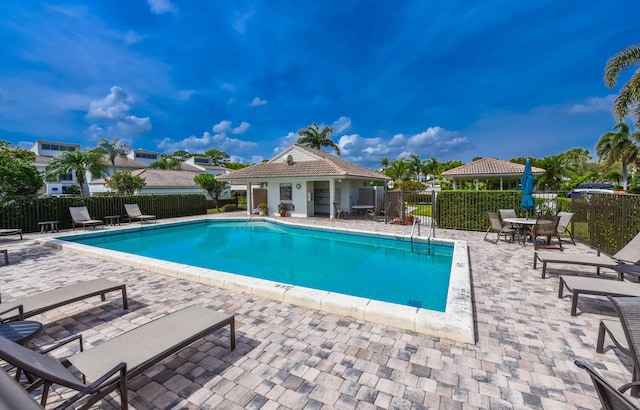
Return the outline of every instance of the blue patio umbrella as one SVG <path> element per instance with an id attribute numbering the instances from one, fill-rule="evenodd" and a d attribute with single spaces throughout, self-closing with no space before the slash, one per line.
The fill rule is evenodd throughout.
<path id="1" fill-rule="evenodd" d="M 528 212 L 531 210 L 535 210 L 535 204 L 532 195 L 534 180 L 533 176 L 530 162 L 527 160 L 525 164 L 524 172 L 520 180 L 521 184 L 521 188 L 523 195 L 521 202 L 521 207 L 526 210 L 526 216 L 528 219 Z"/>

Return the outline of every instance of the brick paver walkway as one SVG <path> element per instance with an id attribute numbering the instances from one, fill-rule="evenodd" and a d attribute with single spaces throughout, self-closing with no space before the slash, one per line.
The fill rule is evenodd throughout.
<path id="1" fill-rule="evenodd" d="M 604 298 L 582 298 L 577 318 L 569 316 L 570 299 L 557 299 L 558 272 L 576 274 L 576 270 L 550 269 L 550 277 L 541 280 L 540 270 L 532 270 L 533 247 L 501 242 L 496 245 L 482 241 L 484 233 L 437 229 L 437 237 L 466 240 L 469 248 L 478 343 L 467 344 L 436 338 L 193 283 L 33 244 L 39 233 L 26 235 L 22 241 L 12 237 L 0 238 L 0 247 L 9 249 L 11 265 L 0 265 L 0 281 L 3 301 L 91 278 L 104 277 L 127 282 L 130 310 L 123 311 L 121 301 L 114 293 L 103 302 L 96 298 L 72 304 L 33 318 L 44 322 L 44 332 L 32 341 L 40 347 L 76 333 L 82 333 L 88 348 L 161 315 L 196 303 L 236 315 L 237 350 L 228 350 L 228 331 L 222 330 L 194 344 L 129 382 L 132 409 L 430 409 L 592 409 L 601 408 L 587 374 L 572 363 L 577 357 L 593 365 L 616 386 L 631 380 L 631 361 L 613 347 L 598 355 L 595 348 L 599 319 L 616 315 Z M 289 218 L 289 221 L 409 234 L 410 227 L 368 221 Z M 70 391 L 57 386 L 50 395 L 50 407 L 71 395 Z M 120 399 L 115 393 L 94 408 L 117 408 Z M 566 253 L 592 253 L 586 246 L 567 245 Z M 77 348 L 72 346 L 63 355 Z"/>

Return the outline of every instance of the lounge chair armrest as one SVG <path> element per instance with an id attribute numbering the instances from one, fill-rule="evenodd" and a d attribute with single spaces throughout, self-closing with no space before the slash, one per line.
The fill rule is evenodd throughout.
<path id="1" fill-rule="evenodd" d="M 20 304 L 2 311 L 0 311 L 0 315 L 2 315 L 16 309 L 18 309 L 18 320 L 22 321 L 23 319 L 24 321 L 24 311 L 23 306 L 24 305 Z M 0 323 L 2 323 L 6 320 L 0 320 Z"/>
<path id="2" fill-rule="evenodd" d="M 618 388 L 618 392 L 619 390 L 622 394 L 623 393 L 632 387 L 636 386 L 640 386 L 640 381 L 634 381 L 636 382 L 632 382 L 625 384 Z"/>
<path id="3" fill-rule="evenodd" d="M 115 374 L 119 372 L 120 393 L 126 394 L 122 392 L 127 392 L 127 367 L 125 362 L 121 362 L 101 377 L 81 390 L 75 395 L 60 405 L 55 408 L 55 410 L 60 410 L 65 409 L 72 405 L 86 395 L 97 391 L 101 388 L 103 383 L 108 382 L 109 385 L 112 381 L 110 381 Z M 121 401 L 128 402 L 129 399 L 121 397 Z"/>
<path id="4" fill-rule="evenodd" d="M 41 349 L 39 353 L 46 354 L 56 349 L 72 342 L 76 340 L 79 340 L 80 351 L 83 351 L 83 341 L 82 336 L 83 335 L 79 334 L 67 338 L 60 341 L 55 344 L 54 345 L 42 350 Z"/>

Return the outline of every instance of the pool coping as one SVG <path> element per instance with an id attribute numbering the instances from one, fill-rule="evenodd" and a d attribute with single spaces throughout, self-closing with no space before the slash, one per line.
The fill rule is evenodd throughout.
<path id="1" fill-rule="evenodd" d="M 435 311 L 385 302 L 256 278 L 141 256 L 65 241 L 64 237 L 89 235 L 94 236 L 109 235 L 119 231 L 156 229 L 173 225 L 180 225 L 210 221 L 261 221 L 294 227 L 342 233 L 349 233 L 389 239 L 409 240 L 410 236 L 368 231 L 291 223 L 285 220 L 257 217 L 237 217 L 224 219 L 202 217 L 173 222 L 125 226 L 107 230 L 86 232 L 68 232 L 51 237 L 35 239 L 37 244 L 138 268 L 150 272 L 187 280 L 197 283 L 245 293 L 260 297 L 335 314 L 395 327 L 433 336 L 446 338 L 460 342 L 474 344 L 476 340 L 473 311 L 468 247 L 465 241 L 436 238 L 431 239 L 431 243 L 453 246 L 453 255 L 446 307 L 444 312 Z"/>

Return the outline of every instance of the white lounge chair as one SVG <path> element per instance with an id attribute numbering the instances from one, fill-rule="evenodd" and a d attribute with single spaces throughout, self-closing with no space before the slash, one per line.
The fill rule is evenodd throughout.
<path id="1" fill-rule="evenodd" d="M 156 221 L 156 215 L 146 215 L 141 212 L 139 208 L 138 204 L 126 204 L 124 205 L 130 221 L 140 220 L 142 224 L 148 221 Z"/>

